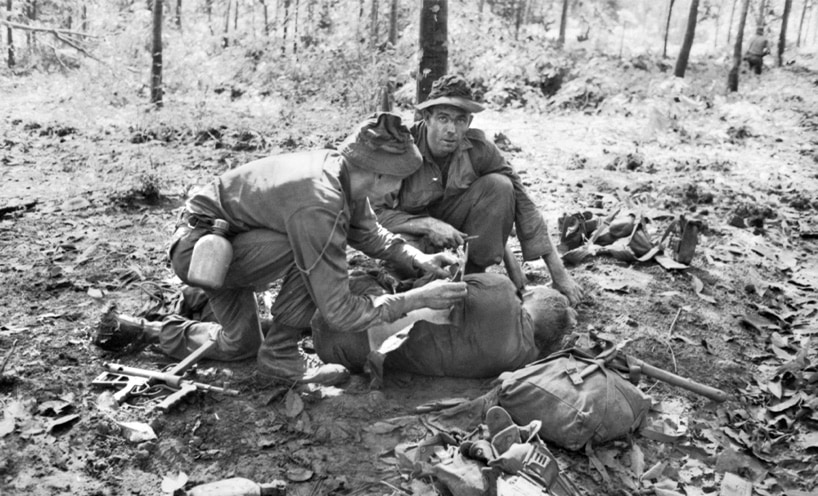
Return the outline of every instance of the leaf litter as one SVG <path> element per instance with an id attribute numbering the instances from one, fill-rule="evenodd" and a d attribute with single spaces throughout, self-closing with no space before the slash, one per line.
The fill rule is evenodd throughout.
<path id="1" fill-rule="evenodd" d="M 794 73 L 783 70 L 751 83 L 746 98 L 711 94 L 685 81 L 653 75 L 651 90 L 633 99 L 608 76 L 568 85 L 549 102 L 548 126 L 527 126 L 531 109 L 488 110 L 474 121 L 491 136 L 502 136 L 509 160 L 531 180 L 533 194 L 553 229 L 559 214 L 593 207 L 605 215 L 626 203 L 650 220 L 647 231 L 655 242 L 669 220 L 682 212 L 708 221 L 689 267 L 663 266 L 659 260 L 593 254 L 570 270 L 592 295 L 579 309 L 578 343 L 601 329 L 619 340 L 636 336 L 628 352 L 668 370 L 676 360 L 679 374 L 738 393 L 730 402 L 717 407 L 694 395 L 651 381 L 642 384 L 660 404 L 676 398 L 685 408 L 653 415 L 661 440 L 640 436 L 578 454 L 553 449 L 573 480 L 593 495 L 607 484 L 632 492 L 651 491 L 655 494 L 744 494 L 748 483 L 757 494 L 808 494 L 815 477 L 817 411 L 815 353 L 818 275 L 814 263 L 815 178 L 813 161 L 788 136 L 814 140 L 815 131 L 783 98 L 794 85 L 814 107 L 814 92 Z M 172 183 L 165 191 L 181 191 L 197 180 L 253 158 L 275 137 L 253 137 L 253 145 L 219 156 L 213 139 L 194 146 L 181 140 L 131 142 L 125 127 L 90 144 L 91 129 L 64 135 L 77 145 L 67 153 L 50 147 L 54 134 L 18 125 L 4 128 L 16 140 L 24 136 L 31 153 L 14 155 L 8 195 L 26 197 L 23 168 L 29 162 L 50 175 L 38 184 L 38 204 L 3 219 L 2 232 L 13 231 L 14 242 L 3 241 L 4 302 L 0 347 L 7 351 L 15 338 L 21 341 L 2 372 L 18 385 L 3 388 L 0 439 L 17 462 L 0 466 L 0 475 L 34 495 L 38 490 L 21 466 L 34 463 L 40 472 L 57 477 L 66 470 L 85 474 L 85 488 L 142 489 L 143 495 L 236 474 L 262 481 L 277 478 L 308 487 L 355 488 L 358 494 L 383 494 L 382 481 L 414 494 L 437 494 L 428 481 L 396 477 L 394 462 L 371 454 L 387 452 L 399 439 L 421 439 L 432 430 L 422 421 L 401 423 L 384 420 L 411 414 L 412 407 L 452 397 L 477 397 L 487 386 L 480 382 L 395 377 L 380 394 L 373 394 L 359 378 L 332 395 L 298 390 L 279 391 L 252 382 L 253 363 L 212 363 L 242 385 L 243 397 L 228 400 L 202 395 L 191 399 L 176 412 L 160 416 L 140 406 L 106 410 L 101 416 L 87 385 L 105 359 L 88 345 L 89 331 L 105 299 L 116 299 L 135 313 L 153 301 L 136 284 L 145 280 L 175 284 L 161 265 L 164 237 L 156 235 L 172 224 L 182 196 L 172 192 L 163 206 L 148 206 L 145 195 L 123 192 L 113 168 L 101 171 L 111 179 L 82 186 L 53 166 L 61 152 L 71 161 L 117 149 L 129 161 L 145 154 L 162 157 Z M 150 350 L 133 359 L 146 369 L 167 363 L 165 358 Z M 530 284 L 550 282 L 543 266 L 526 265 Z M 192 156 L 201 164 L 194 178 L 187 163 Z M 769 167 L 770 161 L 788 161 L 787 169 Z M 696 189 L 666 187 L 662 184 L 694 184 Z M 577 108 L 600 110 L 594 115 L 575 113 Z M 84 448 L 65 457 L 69 445 Z M 55 399 L 74 392 L 76 400 Z"/>

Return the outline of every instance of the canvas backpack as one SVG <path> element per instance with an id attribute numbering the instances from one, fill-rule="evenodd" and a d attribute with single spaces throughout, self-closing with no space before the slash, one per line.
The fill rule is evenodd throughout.
<path id="1" fill-rule="evenodd" d="M 498 404 L 507 410 L 516 424 L 525 425 L 535 420 L 541 422 L 539 437 L 545 441 L 570 450 L 581 450 L 589 443 L 595 445 L 626 436 L 636 431 L 643 425 L 651 405 L 649 397 L 618 373 L 595 361 L 591 355 L 583 350 L 574 348 L 558 352 L 518 370 L 501 374 L 500 381 Z"/>

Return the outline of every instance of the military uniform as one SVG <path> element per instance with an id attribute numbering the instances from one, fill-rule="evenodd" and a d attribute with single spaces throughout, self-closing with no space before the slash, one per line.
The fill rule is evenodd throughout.
<path id="1" fill-rule="evenodd" d="M 485 267 L 502 262 L 504 247 L 514 225 L 524 260 L 534 260 L 551 253 L 553 249 L 542 215 L 528 195 L 519 176 L 506 162 L 495 145 L 486 139 L 485 134 L 480 129 L 468 129 L 457 150 L 450 154 L 445 163 L 439 164 L 432 156 L 426 141 L 426 123 L 420 120 L 410 129 L 423 158 L 423 166 L 412 175 L 404 179 L 400 191 L 377 202 L 374 206 L 380 223 L 390 230 L 409 220 L 421 217 L 430 216 L 446 222 L 461 231 L 478 237 L 469 243 L 469 259 L 478 266 Z"/>
<path id="2" fill-rule="evenodd" d="M 207 224 L 214 219 L 225 219 L 230 225 L 229 236 L 233 249 L 233 258 L 222 289 L 205 290 L 219 324 L 172 318 L 165 321 L 160 338 L 160 350 L 171 356 L 182 358 L 214 335 L 218 344 L 207 353 L 206 358 L 225 360 L 241 359 L 255 355 L 263 341 L 255 292 L 269 289 L 275 281 L 284 278 L 272 309 L 278 333 L 283 328 L 302 330 L 309 327 L 310 318 L 318 308 L 333 328 L 354 332 L 379 322 L 393 320 L 400 316 L 395 303 L 402 295 L 385 295 L 376 299 L 349 293 L 346 251 L 348 245 L 373 257 L 412 263 L 404 241 L 380 227 L 368 201 L 350 201 L 348 179 L 342 167 L 342 156 L 332 151 L 316 151 L 269 157 L 252 162 L 227 172 L 194 194 L 187 202 L 185 221 L 177 230 L 170 251 L 173 270 L 185 282 L 193 248 L 197 240 L 208 232 Z"/>

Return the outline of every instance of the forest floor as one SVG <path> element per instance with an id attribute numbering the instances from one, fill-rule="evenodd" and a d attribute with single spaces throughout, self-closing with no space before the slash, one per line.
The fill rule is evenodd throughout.
<path id="1" fill-rule="evenodd" d="M 104 309 L 114 301 L 124 313 L 144 313 L 180 288 L 165 262 L 164 250 L 186 191 L 225 170 L 268 153 L 323 146 L 338 140 L 362 116 L 342 115 L 328 105 L 301 105 L 250 96 L 231 101 L 225 96 L 168 104 L 161 112 L 148 112 L 111 94 L 83 91 L 59 76 L 0 80 L 0 173 L 3 179 L 0 230 L 0 493 L 11 495 L 99 494 L 161 495 L 186 486 L 239 475 L 258 481 L 287 480 L 291 495 L 440 495 L 429 477 L 411 480 L 398 471 L 394 446 L 431 435 L 428 417 L 415 408 L 439 400 L 476 397 L 493 388 L 491 381 L 393 377 L 379 390 L 370 390 L 368 376 L 354 376 L 347 385 L 298 392 L 263 384 L 254 375 L 254 362 L 200 362 L 198 380 L 239 389 L 238 397 L 199 393 L 164 414 L 140 406 L 113 408 L 110 390 L 91 384 L 112 358 L 91 345 L 92 332 Z M 486 111 L 473 121 L 502 146 L 548 221 L 556 245 L 558 216 L 586 210 L 604 216 L 619 208 L 645 215 L 654 240 L 681 213 L 704 221 L 695 257 L 687 270 L 666 270 L 655 262 L 629 263 L 605 256 L 590 257 L 569 270 L 588 292 L 571 339 L 586 345 L 595 333 L 630 342 L 625 351 L 651 364 L 728 392 L 730 400 L 717 404 L 688 391 L 646 378 L 641 385 L 667 420 L 663 431 L 574 452 L 551 446 L 567 476 L 586 494 L 746 494 L 726 491 L 738 478 L 760 495 L 818 495 L 818 407 L 815 335 L 818 331 L 818 249 L 818 60 L 808 58 L 757 77 L 743 73 L 740 94 L 723 95 L 724 67 L 711 60 L 691 67 L 684 82 L 649 66 L 648 72 L 610 60 L 599 61 L 595 87 L 567 86 L 553 104 Z M 169 361 L 152 349 L 115 359 L 142 368 L 161 368 Z M 529 285 L 549 283 L 543 264 L 523 264 Z"/>

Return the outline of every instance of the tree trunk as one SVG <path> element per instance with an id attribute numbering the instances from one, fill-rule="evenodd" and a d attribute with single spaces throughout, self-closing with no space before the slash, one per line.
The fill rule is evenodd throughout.
<path id="1" fill-rule="evenodd" d="M 153 0 L 153 22 L 151 50 L 152 57 L 151 76 L 151 103 L 157 107 L 161 107 L 163 102 L 162 73 L 162 0 Z"/>
<path id="2" fill-rule="evenodd" d="M 369 43 L 370 49 L 374 49 L 377 45 L 378 41 L 378 10 L 379 6 L 378 4 L 378 0 L 371 0 L 370 21 L 370 38 Z"/>
<path id="3" fill-rule="evenodd" d="M 233 24 L 234 32 L 237 32 L 238 30 L 239 7 L 240 3 L 239 0 L 235 0 L 234 7 L 234 13 Z"/>
<path id="4" fill-rule="evenodd" d="M 356 43 L 359 43 L 363 36 L 362 31 L 362 27 L 363 19 L 365 19 L 365 9 L 364 0 L 359 0 L 359 12 L 356 25 Z"/>
<path id="5" fill-rule="evenodd" d="M 776 61 L 779 68 L 783 65 L 783 56 L 786 46 L 786 35 L 788 20 L 791 10 L 792 0 L 785 0 L 784 9 L 782 17 L 779 38 Z"/>
<path id="6" fill-rule="evenodd" d="M 742 6 L 739 19 L 739 23 L 733 53 L 733 64 L 728 76 L 728 90 L 732 92 L 737 92 L 738 90 L 740 68 L 742 60 L 742 45 L 743 37 L 749 6 L 749 0 L 742 0 Z"/>
<path id="7" fill-rule="evenodd" d="M 397 46 L 397 34 L 398 12 L 398 0 L 391 0 L 388 42 L 393 46 Z M 803 23 L 803 16 L 802 21 Z"/>
<path id="8" fill-rule="evenodd" d="M 699 0 L 692 0 L 691 2 L 685 36 L 675 67 L 674 74 L 677 77 L 683 78 L 686 70 L 690 51 L 695 37 L 695 31 L 697 23 L 697 19 Z"/>
<path id="9" fill-rule="evenodd" d="M 764 27 L 765 25 L 765 20 L 766 0 L 761 0 L 761 2 L 759 6 L 759 9 L 757 21 L 756 25 L 759 27 Z"/>
<path id="10" fill-rule="evenodd" d="M 230 14 L 230 8 L 233 0 L 227 0 L 226 6 L 225 17 L 224 32 L 222 45 L 226 48 L 229 44 L 229 36 Z"/>
<path id="11" fill-rule="evenodd" d="M 663 53 L 662 57 L 667 59 L 667 46 L 669 34 L 669 28 L 671 20 L 673 5 L 674 7 L 675 0 L 669 0 L 664 37 Z"/>
<path id="12" fill-rule="evenodd" d="M 296 55 L 298 50 L 298 20 L 299 6 L 300 2 L 299 0 L 295 0 L 294 12 L 293 17 L 293 37 L 292 35 L 293 43 L 293 55 Z"/>
<path id="13" fill-rule="evenodd" d="M 515 22 L 515 40 L 519 40 L 519 33 L 523 20 L 524 15 L 524 11 L 526 7 L 526 0 L 517 0 Z"/>
<path id="14" fill-rule="evenodd" d="M 7 64 L 9 68 L 14 67 L 16 62 L 15 59 L 15 52 L 13 40 L 13 31 L 11 27 L 7 25 L 7 51 L 8 57 Z M 11 20 L 12 0 L 7 0 L 6 4 L 7 14 L 8 12 L 7 19 L 10 23 Z"/>
<path id="15" fill-rule="evenodd" d="M 715 19 L 714 43 L 714 50 L 718 45 L 717 40 L 718 42 L 719 25 L 721 16 L 722 6 L 722 0 L 718 0 L 718 10 Z"/>
<path id="16" fill-rule="evenodd" d="M 799 47 L 801 46 L 801 41 L 803 29 L 804 21 L 807 12 L 808 0 L 803 0 L 802 12 L 799 24 L 799 26 L 796 46 Z"/>
<path id="17" fill-rule="evenodd" d="M 182 0 L 176 0 L 176 3 L 174 19 L 174 24 L 176 25 L 177 29 L 181 30 L 181 19 L 182 13 L 181 15 L 182 7 Z"/>
<path id="18" fill-rule="evenodd" d="M 29 24 L 34 26 L 37 16 L 37 5 L 36 0 L 27 0 L 25 6 L 26 15 L 30 21 Z M 31 31 L 26 31 L 26 37 L 27 45 L 30 51 L 36 44 L 36 34 Z"/>
<path id="19" fill-rule="evenodd" d="M 731 40 L 731 36 L 733 24 L 734 16 L 737 0 L 733 0 L 731 11 L 730 18 L 728 25 L 728 31 L 727 42 L 729 46 L 729 44 Z"/>
<path id="20" fill-rule="evenodd" d="M 265 36 L 269 36 L 269 23 L 268 6 L 265 0 L 259 0 L 262 6 L 263 16 L 264 29 L 263 29 Z"/>
<path id="21" fill-rule="evenodd" d="M 560 25 L 559 29 L 558 44 L 560 47 L 564 46 L 565 41 L 567 20 L 568 6 L 569 0 L 563 0 L 562 7 Z"/>
<path id="22" fill-rule="evenodd" d="M 432 83 L 446 73 L 448 69 L 448 51 L 447 36 L 448 0 L 422 0 L 422 6 L 420 14 L 419 43 L 421 53 L 418 73 L 416 98 L 418 104 L 426 100 L 431 90 Z M 416 113 L 416 118 L 421 117 Z"/>
<path id="23" fill-rule="evenodd" d="M 283 56 L 286 52 L 286 48 L 288 35 L 288 27 L 290 3 L 291 0 L 283 0 L 283 6 L 282 33 L 282 45 L 281 50 Z"/>

